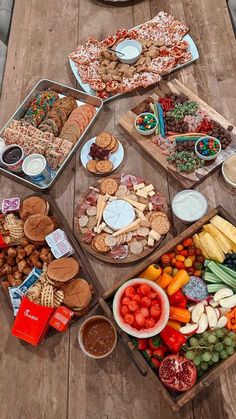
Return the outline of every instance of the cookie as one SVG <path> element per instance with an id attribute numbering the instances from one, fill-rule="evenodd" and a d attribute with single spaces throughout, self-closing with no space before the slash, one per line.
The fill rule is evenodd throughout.
<path id="1" fill-rule="evenodd" d="M 107 148 L 110 144 L 112 140 L 112 138 L 111 134 L 106 132 L 103 132 L 97 136 L 96 139 L 96 144 L 102 148 Z"/>
<path id="2" fill-rule="evenodd" d="M 86 164 L 86 168 L 92 173 L 97 173 L 97 169 L 96 167 L 97 161 L 95 160 L 91 160 Z"/>
<path id="3" fill-rule="evenodd" d="M 110 247 L 106 245 L 105 240 L 105 239 L 107 235 L 106 233 L 101 233 L 94 237 L 93 241 L 94 247 L 95 248 L 97 252 L 101 253 L 105 253 L 109 251 L 110 249 Z"/>
<path id="4" fill-rule="evenodd" d="M 97 172 L 102 173 L 107 173 L 111 171 L 112 171 L 113 167 L 113 163 L 111 161 L 107 160 L 100 160 L 102 161 L 97 161 L 96 164 L 96 168 Z"/>
<path id="5" fill-rule="evenodd" d="M 106 194 L 113 195 L 117 192 L 118 188 L 118 184 L 116 180 L 111 178 L 103 179 L 100 185 L 100 189 L 103 194 L 106 195 Z"/>

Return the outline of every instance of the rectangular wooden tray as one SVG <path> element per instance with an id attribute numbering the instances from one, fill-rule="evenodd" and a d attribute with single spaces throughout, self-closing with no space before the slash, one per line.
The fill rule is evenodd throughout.
<path id="1" fill-rule="evenodd" d="M 78 243 L 74 236 L 72 231 L 70 227 L 59 208 L 52 198 L 52 197 L 46 194 L 34 193 L 26 197 L 33 196 L 38 196 L 44 198 L 49 202 L 50 208 L 49 213 L 59 220 L 59 227 L 64 230 L 68 238 L 70 243 L 75 251 L 72 257 L 76 258 L 79 263 L 80 267 L 79 276 L 87 280 L 92 286 L 94 291 L 93 296 L 88 308 L 88 313 L 98 302 L 98 296 L 102 294 L 102 289 L 99 284 L 93 271 L 91 268 L 89 263 Z M 7 290 L 3 289 L 3 292 L 6 298 L 9 307 L 13 316 L 13 311 L 8 292 Z M 85 318 L 84 317 L 73 317 L 72 323 L 75 323 Z M 51 328 L 47 336 L 53 335 L 57 332 Z M 2 282 L 1 278 L 0 282 Z"/>
<path id="2" fill-rule="evenodd" d="M 143 150 L 166 170 L 180 185 L 186 189 L 190 188 L 194 188 L 220 167 L 223 161 L 234 151 L 236 151 L 236 127 L 233 128 L 232 135 L 232 142 L 226 149 L 221 151 L 217 159 L 212 163 L 196 170 L 195 172 L 191 173 L 181 174 L 175 169 L 173 165 L 169 165 L 166 160 L 166 156 L 161 153 L 161 149 L 155 144 L 151 140 L 150 136 L 146 137 L 143 136 L 137 132 L 134 126 L 134 122 L 137 115 L 135 112 L 138 107 L 148 99 L 146 99 L 139 104 L 133 109 L 123 114 L 120 118 L 118 122 L 130 136 L 132 140 L 136 142 Z M 174 79 L 166 84 L 162 83 L 159 85 L 149 97 L 157 101 L 159 96 L 163 96 L 169 93 L 185 94 L 190 99 L 198 103 L 200 108 L 208 113 L 211 118 L 225 128 L 232 124 L 192 92 L 176 79 Z"/>
<path id="3" fill-rule="evenodd" d="M 48 89 L 54 90 L 63 96 L 70 96 L 74 97 L 77 101 L 95 106 L 97 111 L 95 115 L 70 152 L 60 167 L 57 171 L 55 176 L 47 186 L 39 186 L 32 182 L 29 178 L 21 176 L 15 173 L 11 172 L 7 169 L 3 167 L 0 167 L 0 173 L 7 177 L 16 181 L 21 184 L 30 188 L 36 191 L 41 192 L 51 189 L 79 147 L 86 135 L 93 125 L 102 109 L 103 105 L 103 101 L 99 98 L 88 94 L 84 92 L 54 81 L 47 79 L 42 79 L 35 85 L 31 91 L 5 125 L 0 132 L 0 137 L 3 132 L 8 126 L 13 119 L 17 120 L 23 117 L 25 111 L 31 102 L 39 92 Z"/>
<path id="4" fill-rule="evenodd" d="M 162 384 L 157 375 L 148 364 L 140 353 L 134 346 L 129 335 L 122 331 L 121 336 L 122 341 L 129 349 L 129 351 L 136 365 L 140 371 L 144 376 L 150 374 L 156 378 L 156 382 L 157 388 L 173 410 L 177 411 L 188 402 L 194 398 L 201 390 L 207 387 L 229 367 L 236 362 L 236 352 L 226 360 L 221 362 L 199 379 L 194 387 L 181 395 L 176 395 L 172 393 Z M 200 230 L 214 215 L 218 214 L 226 219 L 233 224 L 236 225 L 236 219 L 229 214 L 221 205 L 216 208 L 211 210 L 200 220 L 195 223 L 180 234 L 159 250 L 155 251 L 140 265 L 138 269 L 134 267 L 131 276 L 130 274 L 124 277 L 117 283 L 107 290 L 99 300 L 107 315 L 114 318 L 111 309 L 113 297 L 117 289 L 125 282 L 129 279 L 139 277 L 139 274 L 151 264 L 157 262 L 163 254 L 168 252 L 187 237 L 191 236 Z"/>

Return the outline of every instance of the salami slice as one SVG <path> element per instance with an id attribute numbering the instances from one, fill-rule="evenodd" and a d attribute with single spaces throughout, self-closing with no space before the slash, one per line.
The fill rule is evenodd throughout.
<path id="1" fill-rule="evenodd" d="M 121 260 L 127 257 L 128 253 L 128 246 L 126 245 L 117 245 L 119 246 L 114 246 L 111 251 L 111 256 L 115 259 Z"/>

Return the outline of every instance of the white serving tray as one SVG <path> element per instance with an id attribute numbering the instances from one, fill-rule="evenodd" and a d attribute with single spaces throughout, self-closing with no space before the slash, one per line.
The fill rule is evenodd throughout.
<path id="1" fill-rule="evenodd" d="M 183 37 L 183 40 L 187 41 L 189 45 L 188 50 L 186 51 L 191 52 L 192 58 L 192 59 L 185 63 L 177 66 L 169 73 L 179 70 L 184 67 L 191 64 L 199 58 L 199 55 L 198 50 L 194 41 L 191 36 L 188 34 Z M 95 90 L 91 88 L 89 84 L 83 82 L 80 76 L 76 65 L 74 61 L 70 59 L 69 58 L 69 62 L 73 73 L 80 86 L 87 94 L 94 95 L 96 96 L 96 92 Z M 104 102 L 105 103 L 112 100 L 125 94 L 126 93 L 120 93 L 103 100 Z"/>

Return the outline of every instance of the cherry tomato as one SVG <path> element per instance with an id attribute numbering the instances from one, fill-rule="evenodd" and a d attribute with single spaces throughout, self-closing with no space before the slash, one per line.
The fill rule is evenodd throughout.
<path id="1" fill-rule="evenodd" d="M 192 246 L 188 247 L 188 252 L 190 256 L 195 256 L 196 254 L 196 250 L 195 246 Z"/>
<path id="2" fill-rule="evenodd" d="M 120 309 L 122 316 L 123 314 L 123 317 L 127 314 L 129 313 L 129 309 L 127 305 L 123 305 L 121 308 L 121 311 Z"/>
<path id="3" fill-rule="evenodd" d="M 183 255 L 176 255 L 176 259 L 175 257 L 176 261 L 184 262 L 185 258 Z"/>
<path id="4" fill-rule="evenodd" d="M 159 361 L 156 357 L 152 357 L 151 360 L 151 364 L 154 369 L 159 369 L 161 363 L 160 360 Z"/>
<path id="5" fill-rule="evenodd" d="M 140 289 L 143 295 L 148 295 L 151 291 L 151 290 L 150 286 L 146 284 L 142 284 L 140 287 Z"/>
<path id="6" fill-rule="evenodd" d="M 164 355 L 166 351 L 164 347 L 165 346 L 161 346 L 153 350 L 153 356 L 155 357 L 162 358 Z"/>
<path id="7" fill-rule="evenodd" d="M 150 313 L 151 317 L 156 318 L 156 319 L 160 317 L 161 313 L 162 312 L 160 307 L 156 306 L 151 306 L 150 311 Z"/>
<path id="8" fill-rule="evenodd" d="M 180 270 L 181 269 L 185 269 L 185 265 L 184 262 L 180 261 L 176 261 L 175 266 L 176 268 Z"/>
<path id="9" fill-rule="evenodd" d="M 145 324 L 145 318 L 141 313 L 137 313 L 135 316 L 135 320 L 137 324 L 141 327 L 143 327 Z"/>
<path id="10" fill-rule="evenodd" d="M 171 260 L 169 255 L 168 254 L 164 254 L 163 256 L 162 254 L 161 260 L 164 265 L 168 265 L 170 263 L 170 259 Z"/>
<path id="11" fill-rule="evenodd" d="M 154 319 L 151 317 L 147 318 L 146 317 L 145 324 L 145 328 L 148 328 L 146 329 L 154 327 L 155 323 L 156 323 Z"/>
<path id="12" fill-rule="evenodd" d="M 142 350 L 146 349 L 147 345 L 147 339 L 138 338 L 137 341 L 137 346 L 138 350 Z"/>
<path id="13" fill-rule="evenodd" d="M 126 297 L 133 298 L 135 295 L 135 291 L 134 287 L 130 286 L 126 288 L 125 293 Z"/>
<path id="14" fill-rule="evenodd" d="M 170 258 L 171 259 L 175 257 L 175 253 L 173 252 L 172 252 L 168 254 Z"/>
<path id="15" fill-rule="evenodd" d="M 194 270 L 193 274 L 195 275 L 193 276 L 201 277 L 202 273 L 202 270 Z"/>
<path id="16" fill-rule="evenodd" d="M 181 251 L 180 250 L 179 255 L 185 256 L 183 257 L 187 258 L 188 256 L 188 250 L 185 249 Z"/>
<path id="17" fill-rule="evenodd" d="M 204 264 L 205 260 L 204 256 L 197 256 L 196 260 L 200 263 L 203 264 Z"/>
<path id="18" fill-rule="evenodd" d="M 188 267 L 186 268 L 185 268 L 189 274 L 193 274 L 194 270 L 194 268 L 192 267 Z"/>
<path id="19" fill-rule="evenodd" d="M 124 316 L 124 320 L 127 324 L 132 325 L 134 322 L 134 315 L 132 314 L 127 314 Z"/>
<path id="20" fill-rule="evenodd" d="M 202 254 L 201 250 L 197 248 L 196 251 L 196 255 L 201 256 Z"/>
<path id="21" fill-rule="evenodd" d="M 166 266 L 163 270 L 163 272 L 165 272 L 169 274 L 173 273 L 172 272 L 172 267 L 170 266 Z"/>
<path id="22" fill-rule="evenodd" d="M 157 297 L 157 293 L 155 292 L 150 292 L 148 295 L 148 297 L 152 300 L 156 298 Z"/>
<path id="23" fill-rule="evenodd" d="M 147 307 L 143 307 L 140 309 L 140 313 L 146 318 L 150 316 L 150 313 L 148 308 Z"/>
<path id="24" fill-rule="evenodd" d="M 134 312 L 136 311 L 139 307 L 138 303 L 136 301 L 132 300 L 128 305 L 129 311 Z"/>
<path id="25" fill-rule="evenodd" d="M 141 302 L 141 296 L 137 294 L 133 297 L 133 301 L 136 301 L 139 305 Z"/>
<path id="26" fill-rule="evenodd" d="M 160 305 L 159 300 L 155 299 L 157 300 L 153 300 L 152 299 L 151 306 L 156 306 L 160 307 Z"/>
<path id="27" fill-rule="evenodd" d="M 177 259 L 173 258 L 171 260 L 171 265 L 175 266 L 176 262 L 176 260 Z"/>
<path id="28" fill-rule="evenodd" d="M 178 244 L 176 247 L 176 249 L 178 252 L 183 250 L 184 248 L 185 247 L 181 244 Z"/>
<path id="29" fill-rule="evenodd" d="M 141 298 L 143 295 L 143 294 L 141 290 L 141 286 L 137 289 L 137 293 Z"/>
<path id="30" fill-rule="evenodd" d="M 125 298 L 122 298 L 121 303 L 123 305 L 128 305 L 130 303 L 131 299 L 127 297 L 123 297 Z"/>
<path id="31" fill-rule="evenodd" d="M 186 247 L 191 246 L 193 242 L 192 238 L 188 238 L 183 241 L 183 246 Z"/>
<path id="32" fill-rule="evenodd" d="M 152 300 L 147 296 L 143 296 L 145 297 L 142 297 L 141 301 L 141 305 L 144 307 L 150 308 L 149 307 L 151 306 Z"/>

